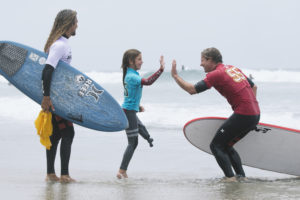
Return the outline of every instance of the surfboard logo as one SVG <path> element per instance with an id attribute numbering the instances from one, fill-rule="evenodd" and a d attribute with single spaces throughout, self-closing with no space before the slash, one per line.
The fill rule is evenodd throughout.
<path id="1" fill-rule="evenodd" d="M 30 59 L 34 62 L 39 63 L 37 64 L 44 65 L 46 62 L 46 58 L 38 55 L 39 54 L 36 54 L 32 52 L 31 52 L 29 56 L 29 60 Z"/>
<path id="2" fill-rule="evenodd" d="M 94 85 L 92 80 L 87 78 L 87 79 L 82 75 L 77 75 L 75 78 L 76 82 L 80 85 L 80 90 L 79 88 L 78 94 L 80 97 L 89 96 L 93 97 L 95 100 L 95 102 L 97 102 L 99 101 L 100 97 L 104 91 L 104 90 L 97 89 L 95 85 Z"/>
<path id="3" fill-rule="evenodd" d="M 76 82 L 79 83 L 83 83 L 85 81 L 85 77 L 82 75 L 77 75 L 75 78 Z"/>
<path id="4" fill-rule="evenodd" d="M 256 127 L 255 130 L 257 132 L 266 133 L 272 130 L 270 128 L 260 127 Z"/>

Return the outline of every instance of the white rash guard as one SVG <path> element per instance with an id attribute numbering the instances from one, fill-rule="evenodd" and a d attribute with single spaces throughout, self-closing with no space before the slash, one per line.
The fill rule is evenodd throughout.
<path id="1" fill-rule="evenodd" d="M 72 58 L 72 54 L 71 49 L 68 43 L 68 39 L 62 36 L 59 39 L 52 44 L 49 50 L 49 54 L 47 60 L 46 59 L 46 64 L 48 64 L 55 68 L 60 60 L 61 60 L 69 64 L 71 63 Z"/>

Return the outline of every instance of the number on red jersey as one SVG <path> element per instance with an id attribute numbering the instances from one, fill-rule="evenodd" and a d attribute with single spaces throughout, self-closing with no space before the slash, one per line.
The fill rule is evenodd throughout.
<path id="1" fill-rule="evenodd" d="M 236 67 L 232 66 L 232 67 L 226 69 L 225 72 L 236 82 L 242 82 L 240 81 L 246 80 L 246 78 Z"/>

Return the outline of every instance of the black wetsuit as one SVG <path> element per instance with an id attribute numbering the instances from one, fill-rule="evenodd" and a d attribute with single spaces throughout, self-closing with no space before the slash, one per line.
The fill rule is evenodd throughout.
<path id="1" fill-rule="evenodd" d="M 71 152 L 71 146 L 73 141 L 74 135 L 75 134 L 73 124 L 68 121 L 53 114 L 52 117 L 53 132 L 51 136 L 50 135 L 50 140 L 52 145 L 50 149 L 51 150 L 46 150 L 47 164 L 47 174 L 55 173 L 55 169 L 54 168 L 55 164 L 55 160 L 57 148 L 59 141 L 61 140 L 60 152 L 61 162 L 61 175 L 69 175 L 69 163 Z"/>
<path id="2" fill-rule="evenodd" d="M 218 130 L 215 135 L 210 145 L 211 152 L 215 157 L 219 165 L 223 171 L 226 177 L 233 177 L 234 175 L 232 168 L 233 168 L 237 176 L 245 177 L 245 173 L 243 169 L 241 159 L 239 155 L 233 147 L 234 144 L 247 135 L 250 131 L 254 129 L 258 123 L 260 118 L 260 114 L 253 114 L 249 115 L 239 114 L 234 112 L 222 125 Z M 216 84 L 217 90 L 222 94 L 228 99 L 227 94 L 231 95 L 230 97 L 236 94 L 235 100 L 238 99 L 240 104 L 244 99 L 238 95 L 239 91 L 246 90 L 248 91 L 243 95 L 248 96 L 253 96 L 251 98 L 256 100 L 251 90 L 254 84 L 249 78 L 243 78 L 245 82 L 243 83 L 245 87 L 234 91 L 234 87 L 231 87 L 232 85 L 241 83 L 243 81 L 236 81 L 232 82 L 227 73 L 223 73 L 222 74 L 222 70 L 213 72 L 217 78 L 211 78 L 208 80 L 203 80 L 195 84 L 195 88 L 198 93 L 202 92 L 208 89 L 207 82 L 215 87 L 215 83 L 214 80 L 220 81 L 220 83 Z M 238 73 L 234 75 L 241 75 L 239 76 L 231 76 L 234 78 L 240 78 L 244 74 Z M 225 94 L 224 88 L 228 89 Z M 249 109 L 250 111 L 252 108 L 250 104 Z"/>
<path id="3" fill-rule="evenodd" d="M 51 136 L 50 135 L 50 140 L 52 145 L 50 150 L 46 150 L 47 164 L 47 174 L 55 173 L 55 169 L 54 167 L 57 148 L 59 141 L 61 140 L 60 152 L 61 162 L 61 175 L 69 175 L 69 163 L 71 152 L 71 146 L 73 141 L 74 135 L 74 128 L 72 123 L 52 113 L 52 118 L 53 132 Z M 52 75 L 59 60 L 61 60 L 65 62 L 70 63 L 72 57 L 71 52 L 68 47 L 66 42 L 68 40 L 65 36 L 58 39 L 52 46 L 54 46 L 53 49 L 51 47 L 50 49 L 49 55 L 47 59 L 46 64 L 43 70 L 42 74 L 43 96 L 50 96 L 50 90 Z"/>
<path id="4" fill-rule="evenodd" d="M 146 128 L 138 118 L 135 110 L 128 110 L 124 109 L 124 111 L 126 115 L 129 122 L 129 126 L 126 130 L 126 133 L 128 141 L 128 145 L 124 153 L 120 168 L 120 169 L 127 170 L 130 161 L 138 144 L 138 135 L 140 134 L 143 138 L 149 142 L 150 146 L 154 146 L 152 144 L 153 139 L 150 136 Z"/>
<path id="5" fill-rule="evenodd" d="M 237 153 L 233 147 L 233 145 L 245 136 L 252 130 L 255 128 L 259 121 L 260 115 L 255 115 L 251 116 L 236 114 L 234 113 L 226 120 L 218 130 L 215 135 L 210 145 L 210 148 L 217 161 L 217 162 L 223 171 L 226 177 L 233 177 L 234 175 L 233 171 L 231 167 L 232 166 L 237 176 L 245 177 L 245 173 L 242 167 L 242 163 L 238 153 Z"/>

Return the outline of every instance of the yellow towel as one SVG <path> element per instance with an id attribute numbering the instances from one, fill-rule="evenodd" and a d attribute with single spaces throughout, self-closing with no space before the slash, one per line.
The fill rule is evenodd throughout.
<path id="1" fill-rule="evenodd" d="M 37 133 L 40 137 L 40 141 L 42 145 L 43 145 L 49 150 L 51 146 L 52 145 L 49 137 L 52 135 L 52 129 L 53 131 L 52 122 L 52 113 L 50 112 L 47 113 L 41 110 L 36 120 L 35 121 L 35 126 L 37 130 Z"/>

